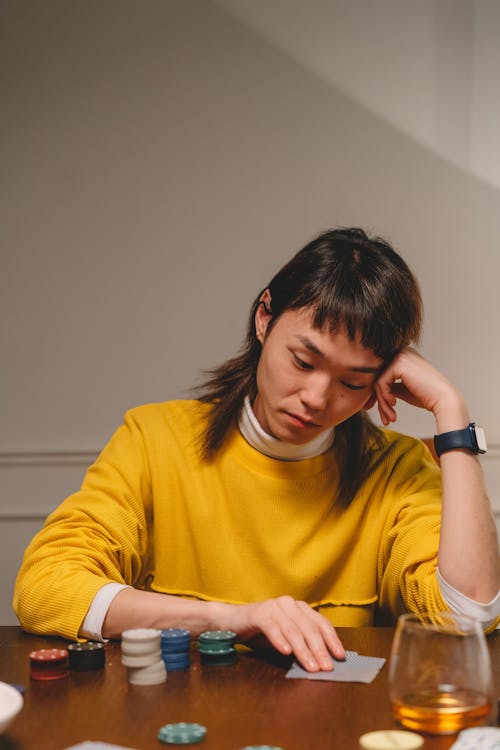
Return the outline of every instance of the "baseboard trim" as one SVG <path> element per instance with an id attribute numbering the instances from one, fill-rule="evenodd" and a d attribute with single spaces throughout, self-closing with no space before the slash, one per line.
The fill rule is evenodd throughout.
<path id="1" fill-rule="evenodd" d="M 0 451 L 0 467 L 29 467 L 52 466 L 65 466 L 69 465 L 78 466 L 87 466 L 94 462 L 97 457 L 99 452 L 95 450 L 81 450 L 77 451 L 65 450 L 48 450 L 44 451 L 36 450 L 29 450 L 27 451 Z"/>

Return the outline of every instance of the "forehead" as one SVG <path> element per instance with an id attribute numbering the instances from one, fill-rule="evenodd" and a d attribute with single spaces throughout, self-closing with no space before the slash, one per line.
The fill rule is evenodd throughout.
<path id="1" fill-rule="evenodd" d="M 320 357 L 334 361 L 339 359 L 344 361 L 347 366 L 353 369 L 366 369 L 372 371 L 379 370 L 384 361 L 370 349 L 362 345 L 359 331 L 353 340 L 349 337 L 345 326 L 341 325 L 332 332 L 328 326 L 317 328 L 313 326 L 314 311 L 309 308 L 302 308 L 297 310 L 286 310 L 277 321 L 275 327 L 281 334 L 287 337 L 290 342 L 303 347 Z"/>

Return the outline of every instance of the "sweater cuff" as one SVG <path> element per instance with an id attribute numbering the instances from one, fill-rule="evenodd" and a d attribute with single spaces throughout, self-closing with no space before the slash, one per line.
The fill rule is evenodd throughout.
<path id="1" fill-rule="evenodd" d="M 442 596 L 452 612 L 471 617 L 480 621 L 483 628 L 488 629 L 500 615 L 500 591 L 489 603 L 481 603 L 471 599 L 457 590 L 444 580 L 440 573 L 439 568 L 437 568 L 437 576 Z"/>
<path id="2" fill-rule="evenodd" d="M 120 583 L 110 582 L 101 587 L 94 596 L 81 627 L 79 635 L 84 638 L 99 641 L 105 640 L 102 636 L 102 628 L 104 620 L 110 605 L 116 595 L 123 589 L 132 587 Z"/>

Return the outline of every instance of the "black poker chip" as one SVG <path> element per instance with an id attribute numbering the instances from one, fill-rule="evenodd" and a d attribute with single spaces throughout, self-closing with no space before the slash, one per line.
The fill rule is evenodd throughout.
<path id="1" fill-rule="evenodd" d="M 105 652 L 104 645 L 99 642 L 88 641 L 81 643 L 70 643 L 67 648 L 69 657 L 69 668 L 76 671 L 87 671 L 100 669 L 105 666 Z"/>

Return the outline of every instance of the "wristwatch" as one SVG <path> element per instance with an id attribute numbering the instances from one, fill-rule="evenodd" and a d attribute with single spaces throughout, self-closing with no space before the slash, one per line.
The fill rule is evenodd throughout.
<path id="1" fill-rule="evenodd" d="M 445 452 L 456 449 L 466 449 L 476 454 L 484 454 L 487 450 L 487 444 L 484 430 L 472 421 L 466 428 L 447 432 L 434 436 L 434 444 L 437 455 L 440 456 Z"/>

